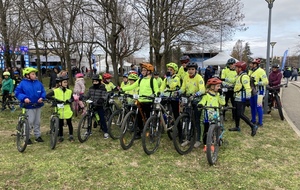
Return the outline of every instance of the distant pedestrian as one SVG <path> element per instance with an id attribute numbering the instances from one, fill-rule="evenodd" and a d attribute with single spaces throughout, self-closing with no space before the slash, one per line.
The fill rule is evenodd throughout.
<path id="1" fill-rule="evenodd" d="M 293 70 L 292 70 L 292 77 L 291 77 L 291 81 L 294 79 L 294 81 L 297 81 L 297 76 L 298 76 L 298 69 L 297 68 L 293 68 Z M 294 78 L 295 78 L 295 79 Z"/>
<path id="2" fill-rule="evenodd" d="M 289 86 L 288 85 L 289 78 L 291 77 L 291 70 L 287 67 L 285 67 L 285 69 L 283 73 L 283 77 L 285 78 L 286 83 L 285 87 Z"/>

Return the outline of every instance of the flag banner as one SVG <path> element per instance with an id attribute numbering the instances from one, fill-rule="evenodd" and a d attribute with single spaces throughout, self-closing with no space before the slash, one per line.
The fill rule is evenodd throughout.
<path id="1" fill-rule="evenodd" d="M 285 66 L 286 60 L 288 54 L 288 50 L 287 49 L 284 53 L 282 61 L 282 62 L 281 66 L 282 64 L 281 70 L 283 70 Z"/>

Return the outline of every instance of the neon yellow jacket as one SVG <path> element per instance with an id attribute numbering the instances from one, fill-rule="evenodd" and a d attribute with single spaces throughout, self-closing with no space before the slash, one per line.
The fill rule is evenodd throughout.
<path id="1" fill-rule="evenodd" d="M 245 99 L 250 99 L 251 95 L 250 78 L 247 74 L 243 72 L 244 73 L 240 73 L 237 77 L 236 82 L 234 87 L 235 101 L 245 102 L 247 100 Z"/>
<path id="2" fill-rule="evenodd" d="M 111 92 L 112 90 L 116 88 L 116 86 L 111 82 L 110 82 L 107 84 L 103 83 L 105 84 L 105 89 L 106 87 L 107 92 Z"/>
<path id="3" fill-rule="evenodd" d="M 69 89 L 66 89 L 65 93 L 61 88 L 57 88 L 55 89 L 54 90 L 54 98 L 61 101 L 65 101 L 64 102 L 70 99 L 71 99 L 72 93 L 73 92 Z M 70 104 L 64 104 L 64 107 L 62 108 L 58 108 L 59 118 L 62 119 L 68 119 L 72 117 L 73 113 L 71 109 L 71 108 Z"/>
<path id="4" fill-rule="evenodd" d="M 159 89 L 163 81 L 159 76 L 158 78 L 156 78 L 158 85 L 158 87 Z"/>
<path id="5" fill-rule="evenodd" d="M 179 80 L 180 78 L 182 81 L 187 74 L 188 76 L 187 71 L 184 70 L 183 66 L 181 66 L 178 71 L 177 76 L 178 78 L 179 76 Z"/>
<path id="6" fill-rule="evenodd" d="M 268 78 L 266 74 L 265 70 L 263 70 L 263 69 L 259 67 L 253 70 L 249 70 L 248 74 L 250 77 L 254 77 L 255 81 L 256 88 L 259 94 L 264 94 L 266 90 L 266 87 L 269 83 Z M 260 82 L 260 86 L 259 84 Z"/>
<path id="7" fill-rule="evenodd" d="M 203 77 L 198 74 L 196 74 L 195 77 L 191 78 L 187 74 L 183 80 L 183 83 L 180 90 L 181 93 L 185 93 L 189 95 L 190 94 L 194 95 L 197 92 L 201 93 L 199 94 L 204 94 L 205 92 L 205 87 Z"/>
<path id="8" fill-rule="evenodd" d="M 230 70 L 227 66 L 226 68 L 222 70 L 221 77 L 221 79 L 225 79 L 227 81 L 222 82 L 226 85 L 233 87 L 235 83 L 237 74 L 235 70 Z"/>
<path id="9" fill-rule="evenodd" d="M 176 88 L 180 88 L 181 84 L 180 79 L 177 75 L 173 75 L 172 77 L 168 77 L 164 79 L 160 88 L 160 92 L 163 93 L 164 93 L 165 90 L 176 90 Z M 168 96 L 170 95 L 170 92 L 169 92 L 164 95 Z"/>
<path id="10" fill-rule="evenodd" d="M 126 86 L 130 86 L 130 82 L 129 81 L 125 84 L 123 80 L 120 86 L 122 88 Z"/>
<path id="11" fill-rule="evenodd" d="M 219 96 L 221 95 L 217 92 L 209 91 L 209 92 L 204 95 L 203 94 L 201 101 L 197 104 L 200 104 L 204 106 L 212 106 L 219 107 L 221 105 L 225 105 L 225 96 Z M 211 108 L 209 108 L 205 111 L 207 112 L 203 112 L 204 115 L 207 115 L 209 120 L 212 120 L 215 112 L 215 109 Z M 218 110 L 217 111 L 218 113 Z M 219 113 L 218 114 L 219 116 Z"/>
<path id="12" fill-rule="evenodd" d="M 143 96 L 141 95 L 147 96 L 151 96 L 153 94 L 150 82 L 151 80 L 151 76 L 146 76 L 148 77 L 145 77 L 136 81 L 136 82 L 129 86 L 125 86 L 125 87 L 121 89 L 124 91 L 130 91 L 139 87 L 139 96 Z M 153 81 L 153 90 L 156 96 L 159 91 L 158 85 L 156 80 L 154 78 Z M 153 101 L 142 97 L 140 97 L 139 100 L 141 102 L 150 102 Z M 139 83 L 140 80 L 140 85 Z"/>

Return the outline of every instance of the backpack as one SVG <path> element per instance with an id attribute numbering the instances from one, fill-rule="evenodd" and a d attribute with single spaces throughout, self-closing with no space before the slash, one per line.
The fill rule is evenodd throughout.
<path id="1" fill-rule="evenodd" d="M 251 91 L 251 96 L 255 96 L 257 94 L 257 90 L 255 84 L 255 78 L 250 76 L 249 75 L 250 79 L 250 83 Z M 240 78 L 240 82 L 242 85 L 242 77 L 247 74 L 243 74 Z M 244 89 L 244 86 L 242 86 L 242 89 L 240 91 Z"/>
<path id="2" fill-rule="evenodd" d="M 155 94 L 154 89 L 153 81 L 154 77 L 151 77 L 150 82 L 150 86 L 152 90 L 152 94 Z M 139 79 L 139 82 L 138 83 L 140 87 L 140 83 L 143 78 Z"/>

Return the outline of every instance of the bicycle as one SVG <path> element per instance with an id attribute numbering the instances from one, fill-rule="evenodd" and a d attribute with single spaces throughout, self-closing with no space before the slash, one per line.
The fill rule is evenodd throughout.
<path id="1" fill-rule="evenodd" d="M 12 112 L 16 110 L 15 106 L 14 106 L 16 101 L 17 102 L 18 102 L 15 96 L 8 96 L 8 94 L 6 100 L 4 103 L 1 99 L 0 101 L 2 104 L 2 111 L 6 110 L 4 109 L 3 108 L 7 106 Z M 3 95 L 2 96 L 3 98 Z"/>
<path id="2" fill-rule="evenodd" d="M 199 109 L 203 109 L 205 114 L 204 115 L 204 120 L 209 123 L 209 128 L 207 133 L 206 148 L 206 155 L 208 162 L 210 165 L 214 165 L 216 162 L 218 158 L 219 148 L 225 141 L 223 137 L 225 132 L 224 121 L 224 112 L 228 110 L 229 109 L 236 109 L 233 107 L 228 107 L 220 106 L 222 107 L 216 106 L 206 106 L 198 105 Z"/>
<path id="3" fill-rule="evenodd" d="M 269 108 L 268 113 L 269 115 L 271 112 L 272 108 L 276 108 L 278 110 L 279 114 L 281 120 L 284 120 L 284 116 L 283 113 L 281 100 L 279 94 L 279 89 L 287 84 L 279 84 L 281 85 L 271 87 L 269 86 L 266 87 L 269 93 L 268 100 L 268 104 Z"/>
<path id="4" fill-rule="evenodd" d="M 100 119 L 99 114 L 95 111 L 95 107 L 92 100 L 87 100 L 85 101 L 87 104 L 87 108 L 86 115 L 85 113 L 81 119 L 80 119 L 77 132 L 78 140 L 82 143 L 88 140 L 89 137 L 92 133 L 92 122 L 95 129 L 100 122 Z M 110 108 L 104 108 L 105 114 L 110 112 L 106 111 L 106 110 Z M 105 115 L 106 118 L 109 116 Z M 101 131 L 101 128 L 100 129 Z"/>
<path id="5" fill-rule="evenodd" d="M 145 115 L 141 109 L 140 102 L 138 101 L 139 97 L 148 97 L 150 96 L 145 96 L 133 95 L 133 98 L 135 102 L 130 109 L 130 111 L 126 114 L 122 123 L 121 128 L 120 143 L 121 147 L 125 150 L 129 149 L 133 144 L 138 129 L 137 128 L 137 118 L 138 112 L 140 112 L 142 116 L 142 120 L 145 125 L 146 120 L 147 120 Z"/>
<path id="6" fill-rule="evenodd" d="M 181 96 L 180 101 L 181 105 L 183 108 L 183 110 L 180 116 L 176 119 L 175 124 L 173 128 L 173 138 L 172 136 L 174 146 L 177 152 L 182 155 L 187 154 L 193 149 L 193 146 L 196 140 L 196 134 L 195 121 L 194 112 L 193 108 L 192 103 L 193 102 L 195 97 L 191 95 L 192 96 Z"/>
<path id="7" fill-rule="evenodd" d="M 115 140 L 120 138 L 121 126 L 122 122 L 123 123 L 125 115 L 130 111 L 132 104 L 128 102 L 128 98 L 133 98 L 133 95 L 127 94 L 122 95 L 124 96 L 119 96 L 118 98 L 121 103 L 122 103 L 122 107 L 121 108 L 114 111 L 109 118 L 107 128 L 108 126 L 108 132 L 111 138 Z"/>
<path id="8" fill-rule="evenodd" d="M 148 155 L 150 155 L 157 151 L 158 148 L 160 143 L 161 136 L 163 129 L 166 131 L 170 139 L 172 140 L 172 131 L 174 124 L 175 119 L 172 113 L 170 102 L 172 98 L 170 92 L 170 96 L 166 97 L 156 97 L 152 98 L 153 100 L 153 109 L 151 115 L 147 120 L 143 129 L 142 138 L 142 144 L 144 152 Z M 166 107 L 164 107 L 161 103 L 161 102 L 165 102 Z"/>

